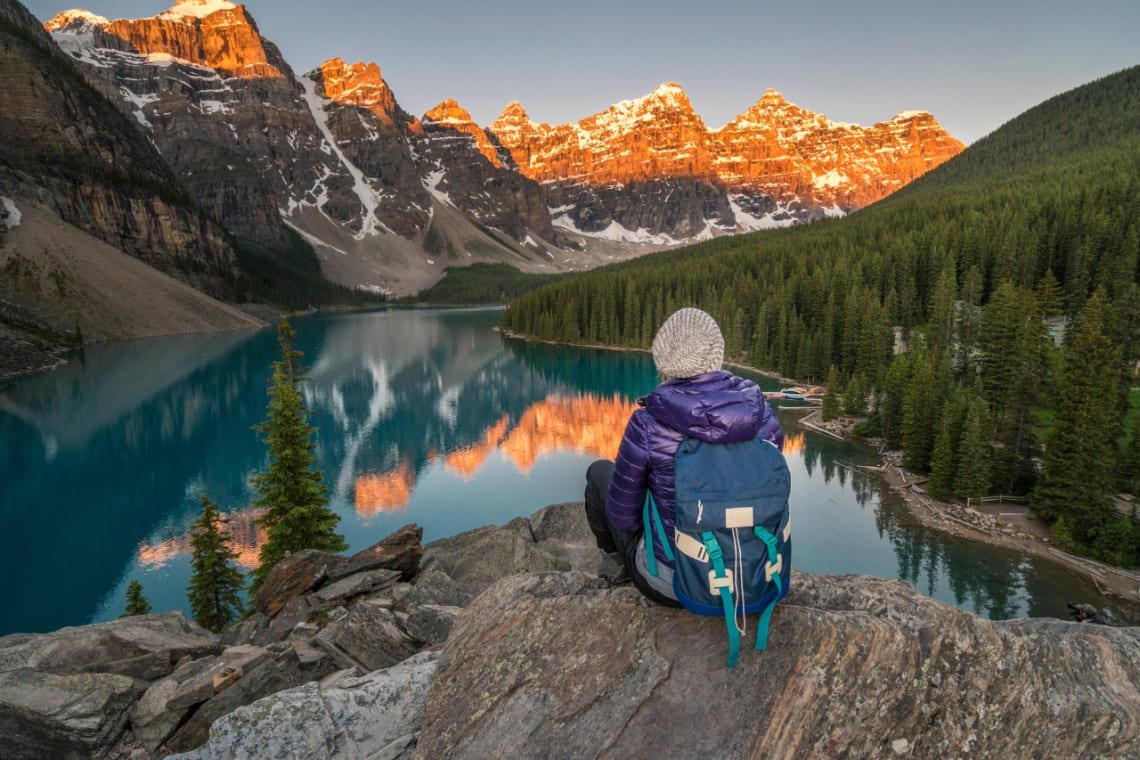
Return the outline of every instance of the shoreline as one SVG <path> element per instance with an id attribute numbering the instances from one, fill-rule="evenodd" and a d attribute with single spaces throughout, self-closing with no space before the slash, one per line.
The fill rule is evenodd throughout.
<path id="1" fill-rule="evenodd" d="M 972 506 L 936 500 L 920 488 L 927 478 L 906 471 L 901 465 L 901 452 L 886 449 L 879 445 L 880 465 L 860 465 L 855 470 L 881 479 L 906 507 L 911 517 L 925 527 L 968 540 L 983 542 L 1056 562 L 1091 581 L 1101 594 L 1140 610 L 1140 574 L 1062 551 L 1052 546 L 1048 525 L 1021 503 L 999 501 Z M 849 417 L 838 423 L 822 423 L 818 407 L 800 419 L 800 424 L 813 432 L 855 444 L 874 444 L 875 440 L 858 437 L 849 432 L 852 422 Z"/>

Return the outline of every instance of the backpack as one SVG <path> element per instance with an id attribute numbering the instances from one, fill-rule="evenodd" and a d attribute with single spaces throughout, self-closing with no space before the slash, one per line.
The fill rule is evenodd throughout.
<path id="1" fill-rule="evenodd" d="M 774 444 L 760 437 L 749 441 L 724 444 L 709 443 L 690 438 L 683 439 L 675 455 L 675 535 L 676 555 L 671 549 L 653 497 L 648 492 L 643 512 L 647 564 L 650 574 L 657 576 L 654 539 L 664 545 L 664 553 L 674 564 L 673 587 L 680 604 L 697 615 L 725 617 L 729 641 L 728 668 L 736 665 L 740 634 L 746 632 L 746 616 L 759 612 L 755 649 L 766 649 L 769 622 L 776 603 L 789 592 L 791 563 L 790 518 L 789 513 L 790 475 L 784 456 Z"/>

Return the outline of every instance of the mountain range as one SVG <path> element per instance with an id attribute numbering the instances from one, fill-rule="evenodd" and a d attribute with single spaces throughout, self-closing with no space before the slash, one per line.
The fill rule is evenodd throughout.
<path id="1" fill-rule="evenodd" d="M 22 42 L 7 54 L 4 127 L 17 138 L 5 146 L 0 192 L 18 205 L 31 204 L 54 212 L 70 224 L 211 295 L 238 300 L 254 266 L 241 253 L 251 246 L 274 255 L 311 245 L 324 278 L 345 286 L 386 295 L 411 294 L 439 280 L 445 267 L 484 261 L 505 262 L 522 270 L 554 272 L 588 268 L 681 243 L 846 214 L 877 201 L 964 150 L 927 112 L 910 111 L 868 127 L 835 122 L 789 102 L 773 89 L 719 130 L 707 128 L 679 84 L 669 83 L 572 124 L 535 123 L 519 103 L 510 103 L 493 123 L 483 128 L 455 101 L 447 100 L 418 117 L 404 111 L 375 63 L 347 63 L 335 57 L 298 76 L 244 7 L 221 0 L 185 0 L 152 18 L 111 20 L 80 10 L 61 12 L 42 28 L 15 0 L 0 0 L 4 31 Z M 92 156 L 102 178 L 92 184 Z M 93 87 L 103 98 L 81 94 Z"/>

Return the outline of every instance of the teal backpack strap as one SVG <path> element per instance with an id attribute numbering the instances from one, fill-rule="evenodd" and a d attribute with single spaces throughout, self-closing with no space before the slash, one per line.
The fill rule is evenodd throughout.
<path id="1" fill-rule="evenodd" d="M 713 533 L 709 531 L 704 531 L 701 536 L 714 569 L 709 572 L 710 591 L 716 590 L 720 595 L 724 611 L 729 643 L 729 653 L 726 665 L 729 669 L 734 667 L 737 661 L 739 650 L 739 633 L 736 626 L 734 611 L 734 606 L 731 593 L 732 579 L 726 570 L 721 549 Z"/>
<path id="2" fill-rule="evenodd" d="M 657 577 L 657 565 L 653 547 L 653 538 L 652 533 L 656 532 L 657 541 L 661 543 L 667 559 L 674 561 L 674 555 L 670 547 L 662 521 L 651 493 L 647 489 L 643 512 L 643 528 L 646 550 L 646 559 L 647 569 L 652 577 Z"/>
<path id="3" fill-rule="evenodd" d="M 766 544 L 769 558 L 765 572 L 769 580 L 775 583 L 776 587 L 780 588 L 782 584 L 780 573 L 782 569 L 782 556 L 778 554 L 776 537 L 770 532 L 761 526 L 753 526 L 753 533 Z M 770 620 L 777 601 L 773 600 L 763 611 L 758 622 L 755 649 L 760 650 L 766 649 Z M 770 560 L 773 557 L 777 558 L 774 562 Z"/>
<path id="4" fill-rule="evenodd" d="M 643 507 L 643 537 L 645 544 L 646 561 L 649 574 L 654 577 L 657 577 L 657 567 L 652 535 L 650 513 L 656 514 L 656 507 L 651 494 L 647 490 L 645 501 Z"/>

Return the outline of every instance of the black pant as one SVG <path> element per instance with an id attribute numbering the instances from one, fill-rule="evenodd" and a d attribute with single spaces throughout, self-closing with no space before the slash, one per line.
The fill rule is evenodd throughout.
<path id="1" fill-rule="evenodd" d="M 643 531 L 629 532 L 616 529 L 609 522 L 606 515 L 606 505 L 609 487 L 612 478 L 614 463 L 609 460 L 597 460 L 589 466 L 586 475 L 585 510 L 588 523 L 595 537 L 597 546 L 604 552 L 619 554 L 634 585 L 643 595 L 655 602 L 674 607 L 680 606 L 677 601 L 661 594 L 652 588 L 638 570 L 636 563 L 636 555 L 639 543 L 642 539 Z"/>

